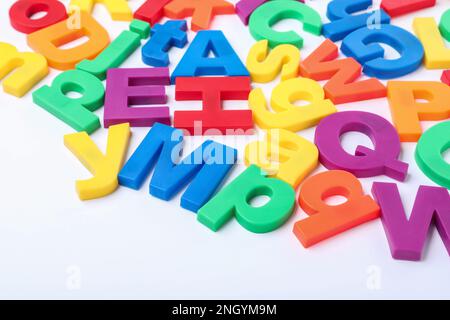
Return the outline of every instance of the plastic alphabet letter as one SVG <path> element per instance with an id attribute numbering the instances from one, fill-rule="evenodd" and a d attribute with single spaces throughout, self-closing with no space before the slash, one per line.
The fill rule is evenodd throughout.
<path id="1" fill-rule="evenodd" d="M 255 10 L 260 6 L 269 0 L 240 0 L 236 5 L 236 13 L 244 24 L 248 25 L 249 18 L 254 11 Z M 304 0 L 297 0 L 299 1 L 304 3 Z M 293 0 L 289 0 L 287 1 L 291 1 Z"/>
<path id="2" fill-rule="evenodd" d="M 285 19 L 295 19 L 299 21 L 303 24 L 303 30 L 318 36 L 321 34 L 322 23 L 320 15 L 310 7 L 300 2 L 294 1 L 270 1 L 265 3 L 256 9 L 250 17 L 249 26 L 250 32 L 257 41 L 267 39 L 269 42 L 269 47 L 273 48 L 281 44 L 291 44 L 299 48 L 303 48 L 303 38 L 294 31 L 290 31 L 284 32 L 276 31 L 271 27 L 278 22 Z"/>
<path id="3" fill-rule="evenodd" d="M 172 74 L 172 84 L 177 77 L 193 77 L 213 75 L 234 76 L 249 76 L 248 72 L 236 53 L 229 43 L 222 32 L 217 30 L 207 31 L 199 31 L 196 36 Z M 214 55 L 214 57 L 207 56 L 211 51 Z"/>
<path id="4" fill-rule="evenodd" d="M 122 31 L 120 35 L 110 43 L 106 49 L 99 54 L 94 60 L 84 60 L 77 64 L 75 68 L 91 73 L 103 81 L 106 77 L 106 73 L 108 69 L 119 67 L 141 44 L 141 37 L 149 34 L 150 26 L 146 23 L 135 19 L 130 25 L 130 31 L 126 30 Z"/>
<path id="5" fill-rule="evenodd" d="M 106 89 L 104 113 L 104 124 L 105 128 L 115 124 L 127 122 L 134 127 L 149 127 L 158 122 L 170 125 L 170 112 L 168 106 L 154 107 L 145 107 L 133 108 L 129 105 L 160 104 L 168 103 L 164 85 L 170 85 L 169 68 L 119 68 L 117 69 L 109 69 L 107 78 Z"/>
<path id="6" fill-rule="evenodd" d="M 94 76 L 88 73 L 78 70 L 69 70 L 57 76 L 50 87 L 46 85 L 33 92 L 33 102 L 43 108 L 56 117 L 78 131 L 85 131 L 90 134 L 100 127 L 99 119 L 93 112 L 102 106 L 104 101 L 104 88 L 102 82 Z M 71 98 L 65 95 L 73 91 L 83 95 L 79 98 Z"/>
<path id="7" fill-rule="evenodd" d="M 76 190 L 81 200 L 88 200 L 103 197 L 110 194 L 116 190 L 118 186 L 118 182 L 117 175 L 121 167 L 126 156 L 130 135 L 129 123 L 109 127 L 106 155 L 102 153 L 88 135 L 84 132 L 69 134 L 64 136 L 64 143 L 69 150 L 79 159 L 94 176 L 93 178 L 86 180 L 81 180 L 76 182 Z"/>
<path id="8" fill-rule="evenodd" d="M 323 25 L 323 35 L 334 42 L 344 39 L 350 33 L 363 27 L 369 26 L 373 28 L 381 24 L 390 24 L 390 16 L 382 10 L 374 10 L 363 14 L 353 15 L 351 14 L 367 9 L 373 5 L 373 0 L 334 0 L 329 3 L 327 9 L 327 15 L 331 22 Z"/>
<path id="9" fill-rule="evenodd" d="M 169 62 L 168 50 L 172 47 L 182 48 L 188 43 L 187 32 L 187 23 L 183 20 L 171 20 L 163 24 L 155 24 L 151 30 L 151 37 L 147 43 L 142 47 L 142 59 L 145 64 L 157 67 L 164 67 L 169 65 L 170 61 Z"/>
<path id="10" fill-rule="evenodd" d="M 337 111 L 333 103 L 329 100 L 325 100 L 325 94 L 321 86 L 315 81 L 305 78 L 297 78 L 284 81 L 277 85 L 272 92 L 271 105 L 273 112 L 268 109 L 267 103 L 262 90 L 259 88 L 252 90 L 249 97 L 249 104 L 253 112 L 254 120 L 257 125 L 264 129 L 284 129 L 295 132 L 317 125 L 320 120 Z M 300 100 L 308 101 L 310 104 L 299 107 L 293 103 Z"/>
<path id="11" fill-rule="evenodd" d="M 9 12 L 10 21 L 13 28 L 20 32 L 28 34 L 47 27 L 63 20 L 67 19 L 67 13 L 64 4 L 56 0 L 19 0 L 12 5 Z M 40 12 L 46 12 L 43 17 L 37 19 L 33 19 L 30 17 Z"/>
<path id="12" fill-rule="evenodd" d="M 255 164 L 267 172 L 271 177 L 275 177 L 288 183 L 295 189 L 306 176 L 318 166 L 318 149 L 314 144 L 292 132 L 280 129 L 267 130 L 266 140 L 253 142 L 247 145 L 245 149 L 245 161 L 247 165 Z"/>
<path id="13" fill-rule="evenodd" d="M 246 63 L 246 66 L 251 75 L 252 81 L 260 83 L 270 82 L 276 78 L 281 71 L 281 81 L 297 77 L 300 60 L 300 52 L 297 47 L 290 45 L 280 45 L 276 47 L 269 53 L 268 42 L 267 40 L 261 40 L 254 45 L 250 50 Z"/>
<path id="14" fill-rule="evenodd" d="M 443 37 L 448 41 L 450 41 L 450 9 L 449 9 L 442 15 L 439 27 L 440 32 Z M 448 71 L 444 71 L 441 78 L 442 82 L 443 82 L 450 86 L 450 70 L 446 70 Z"/>
<path id="15" fill-rule="evenodd" d="M 442 82 L 450 86 L 450 70 L 447 70 L 443 72 L 441 79 Z"/>
<path id="16" fill-rule="evenodd" d="M 395 17 L 416 11 L 426 8 L 434 6 L 436 4 L 436 0 L 382 0 L 381 6 L 391 17 Z"/>
<path id="17" fill-rule="evenodd" d="M 17 97 L 21 97 L 27 93 L 31 88 L 49 73 L 46 59 L 40 54 L 29 52 L 18 52 L 16 48 L 8 43 L 0 42 L 0 79 L 7 77 L 3 82 L 3 88 L 6 93 L 13 95 Z"/>
<path id="18" fill-rule="evenodd" d="M 324 86 L 326 97 L 336 104 L 345 103 L 371 99 L 385 97 L 387 92 L 386 88 L 378 79 L 372 78 L 360 81 L 356 81 L 361 75 L 361 65 L 354 59 L 350 58 L 335 60 L 339 54 L 337 45 L 327 39 L 312 53 L 304 60 L 300 63 L 300 73 L 304 76 L 317 81 L 330 79 Z"/>
<path id="19" fill-rule="evenodd" d="M 178 131 L 171 127 L 163 124 L 156 123 L 149 131 L 138 147 L 119 173 L 118 177 L 120 186 L 121 185 L 132 189 L 139 190 L 158 158 L 164 144 L 169 143 L 179 143 L 182 136 L 182 132 Z"/>
<path id="20" fill-rule="evenodd" d="M 438 27 L 434 19 L 435 18 L 414 18 L 413 25 L 414 31 L 424 48 L 425 55 L 424 62 L 426 69 L 441 69 L 450 68 L 450 48 L 447 48 L 442 38 Z"/>
<path id="21" fill-rule="evenodd" d="M 73 69 L 77 63 L 85 59 L 94 59 L 109 43 L 109 36 L 106 30 L 93 18 L 88 13 L 80 12 L 80 24 L 79 28 L 72 28 L 67 20 L 62 21 L 48 27 L 35 32 L 28 35 L 27 40 L 29 46 L 33 49 L 47 58 L 49 66 L 61 70 L 66 70 Z M 61 46 L 84 36 L 89 37 L 88 41 L 69 49 L 64 49 L 58 48 Z"/>
<path id="22" fill-rule="evenodd" d="M 443 157 L 443 153 L 450 148 L 450 121 L 446 121 L 435 125 L 426 131 L 419 140 L 417 145 L 415 155 L 416 161 L 419 167 L 424 173 L 427 176 L 436 183 L 450 190 L 450 165 Z"/>
<path id="23" fill-rule="evenodd" d="M 255 233 L 264 233 L 272 231 L 283 225 L 291 215 L 293 211 L 295 203 L 295 191 L 289 184 L 281 180 L 274 178 L 267 178 L 265 173 L 259 167 L 252 165 L 234 180 L 224 188 L 198 211 L 198 221 L 213 231 L 217 231 L 229 220 L 234 216 L 241 225 L 246 229 Z M 251 205 L 250 201 L 256 197 L 265 195 L 271 198 L 265 205 L 259 207 L 255 207 Z"/>
<path id="24" fill-rule="evenodd" d="M 233 130 L 233 134 L 249 134 L 253 127 L 252 110 L 222 110 L 222 100 L 247 100 L 249 93 L 251 89 L 249 77 L 205 77 L 203 78 L 177 78 L 176 85 L 176 101 L 189 100 L 202 100 L 203 108 L 201 111 L 175 111 L 174 116 L 174 127 L 187 130 L 193 135 L 226 135 L 229 130 Z M 200 124 L 201 128 L 196 127 Z"/>
<path id="25" fill-rule="evenodd" d="M 331 170 L 335 169 L 348 171 L 358 177 L 371 177 L 381 175 L 386 175 L 392 178 L 400 181 L 404 181 L 406 177 L 408 169 L 408 164 L 397 160 L 401 150 L 400 140 L 394 127 L 385 119 L 378 115 L 366 112 L 354 111 L 349 111 L 345 112 L 338 112 L 322 120 L 316 129 L 315 136 L 315 143 L 319 150 L 320 155 L 319 158 L 321 163 L 327 168 Z M 356 148 L 355 155 L 351 155 L 344 150 L 341 145 L 341 137 L 345 132 L 357 131 L 370 137 L 375 148 L 374 150 L 360 145 Z"/>
<path id="26" fill-rule="evenodd" d="M 344 38 L 341 46 L 341 50 L 345 55 L 355 58 L 363 67 L 363 71 L 366 75 L 375 77 L 379 79 L 389 79 L 399 77 L 411 73 L 421 66 L 424 54 L 424 50 L 422 45 L 418 39 L 411 33 L 397 26 L 385 24 L 382 24 L 379 28 L 375 29 L 365 28 L 358 29 Z M 395 49 L 401 56 L 396 59 L 388 59 L 384 58 L 385 52 L 380 43 L 388 45 Z"/>
<path id="27" fill-rule="evenodd" d="M 195 212 L 210 199 L 236 161 L 238 152 L 234 149 L 212 141 L 207 141 L 200 147 L 176 165 L 174 159 L 177 159 L 182 151 L 183 132 L 162 124 L 156 123 L 119 173 L 119 184 L 134 189 L 139 189 L 150 172 L 152 167 L 156 164 L 155 170 L 150 185 L 150 194 L 167 201 L 191 181 L 189 186 L 182 196 L 181 201 L 182 207 Z"/>
<path id="28" fill-rule="evenodd" d="M 410 218 L 408 219 L 403 207 L 401 198 L 396 183 L 388 183 L 374 182 L 372 189 L 372 193 L 381 208 L 381 218 L 393 259 L 417 261 L 422 259 L 422 255 L 431 224 L 434 222 L 447 250 L 450 256 L 450 197 L 447 189 L 438 187 L 420 186 L 418 191 Z"/>
<path id="29" fill-rule="evenodd" d="M 196 213 L 214 194 L 223 180 L 234 165 L 237 159 L 237 150 L 213 141 L 207 140 L 198 148 L 176 165 L 173 160 L 173 155 L 181 153 L 181 142 L 174 147 L 170 144 L 164 144 L 160 157 L 156 165 L 150 184 L 150 194 L 158 198 L 168 201 L 187 184 L 195 176 L 188 188 L 181 198 L 181 207 Z"/>
<path id="30" fill-rule="evenodd" d="M 140 20 L 145 21 L 152 25 L 152 26 L 162 19 L 164 15 L 164 6 L 173 0 L 146 0 L 136 11 L 134 14 L 134 18 Z"/>
<path id="31" fill-rule="evenodd" d="M 417 142 L 423 132 L 419 121 L 429 121 L 444 120 L 450 117 L 450 87 L 441 82 L 435 81 L 388 81 L 388 99 L 393 121 L 402 142 Z M 417 101 L 417 99 L 422 99 L 428 101 L 425 103 Z"/>
<path id="32" fill-rule="evenodd" d="M 126 0 L 71 0 L 70 7 L 78 7 L 82 11 L 90 14 L 94 6 L 94 4 L 99 3 L 103 4 L 109 12 L 113 20 L 126 21 L 131 21 L 133 17 L 133 14 Z"/>
<path id="33" fill-rule="evenodd" d="M 380 213 L 380 208 L 370 196 L 364 194 L 360 181 L 349 172 L 337 170 L 333 170 L 320 173 L 305 180 L 300 190 L 299 199 L 300 207 L 310 216 L 295 223 L 293 231 L 296 236 L 304 247 L 307 248 L 321 241 L 379 217 Z M 329 197 L 338 195 L 346 198 L 347 202 L 337 205 L 328 205 L 324 200 Z"/>
<path id="34" fill-rule="evenodd" d="M 450 9 L 448 9 L 442 16 L 440 21 L 439 28 L 441 35 L 448 41 L 450 41 Z"/>
<path id="35" fill-rule="evenodd" d="M 234 5 L 224 0 L 171 0 L 164 8 L 164 14 L 168 17 L 174 19 L 182 19 L 192 16 L 191 29 L 194 31 L 198 31 L 204 29 L 208 29 L 215 15 L 235 14 L 235 10 Z"/>

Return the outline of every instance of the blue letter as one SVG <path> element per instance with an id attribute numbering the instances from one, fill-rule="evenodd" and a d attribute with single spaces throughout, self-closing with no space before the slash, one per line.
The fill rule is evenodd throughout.
<path id="1" fill-rule="evenodd" d="M 173 84 L 177 77 L 190 77 L 216 75 L 223 76 L 249 76 L 249 73 L 221 31 L 213 30 L 202 31 L 200 30 L 171 76 Z M 209 57 L 210 52 L 214 53 L 214 57 Z"/>
<path id="2" fill-rule="evenodd" d="M 331 22 L 323 25 L 323 32 L 324 36 L 335 42 L 341 40 L 350 33 L 362 27 L 371 27 L 375 28 L 382 24 L 390 24 L 390 16 L 383 10 L 375 10 L 367 13 L 356 15 L 352 15 L 352 14 L 369 8 L 372 4 L 372 0 L 334 0 L 328 4 L 327 11 L 327 16 Z"/>
<path id="3" fill-rule="evenodd" d="M 150 194 L 164 200 L 169 200 L 178 192 L 191 181 L 191 183 L 181 198 L 181 207 L 196 212 L 211 198 L 235 163 L 237 158 L 237 150 L 209 140 L 176 165 L 175 160 L 181 152 L 183 139 L 182 131 L 162 124 L 156 123 L 123 168 L 119 174 L 119 184 L 134 189 L 139 189 L 150 172 L 153 165 L 157 162 L 150 186 Z"/>
<path id="4" fill-rule="evenodd" d="M 355 58 L 363 67 L 363 71 L 367 76 L 374 77 L 381 79 L 389 79 L 399 77 L 410 73 L 419 68 L 422 63 L 424 52 L 423 46 L 417 38 L 409 32 L 399 27 L 386 24 L 377 29 L 362 28 L 353 32 L 344 39 L 342 43 L 341 50 L 345 55 Z M 384 59 L 384 48 L 378 43 L 382 43 L 392 47 L 400 54 L 400 58 L 396 59 Z"/>
<path id="5" fill-rule="evenodd" d="M 160 67 L 168 66 L 170 62 L 167 51 L 172 47 L 183 48 L 188 41 L 186 32 L 187 30 L 187 25 L 185 20 L 171 20 L 163 24 L 155 24 L 151 30 L 151 37 L 142 49 L 142 59 L 144 63 L 151 66 Z"/>

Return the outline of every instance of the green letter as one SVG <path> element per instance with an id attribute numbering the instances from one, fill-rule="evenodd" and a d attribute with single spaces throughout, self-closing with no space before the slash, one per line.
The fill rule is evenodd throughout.
<path id="1" fill-rule="evenodd" d="M 201 208 L 198 212 L 198 221 L 214 231 L 216 231 L 220 228 L 230 219 L 234 216 L 243 227 L 250 231 L 257 233 L 261 233 L 273 231 L 283 225 L 290 216 L 293 211 L 295 202 L 295 191 L 289 184 L 281 180 L 274 178 L 267 178 L 265 173 L 259 167 L 252 165 Z M 249 203 L 253 198 L 264 195 L 270 197 L 270 200 L 264 205 L 260 207 L 254 207 Z"/>

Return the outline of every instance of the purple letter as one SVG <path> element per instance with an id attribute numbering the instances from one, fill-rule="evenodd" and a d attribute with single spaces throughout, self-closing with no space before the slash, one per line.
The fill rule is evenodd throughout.
<path id="1" fill-rule="evenodd" d="M 386 175 L 392 178 L 400 181 L 404 181 L 406 177 L 408 169 L 408 164 L 397 160 L 401 150 L 400 142 L 397 131 L 387 120 L 382 117 L 372 113 L 355 111 L 348 111 L 333 114 L 323 119 L 319 124 L 316 130 L 315 137 L 315 142 L 320 152 L 320 162 L 326 167 L 331 170 L 344 170 L 352 173 L 358 177 L 371 177 L 381 175 Z M 375 150 L 362 146 L 358 146 L 354 155 L 347 153 L 341 146 L 341 137 L 345 132 L 355 131 L 360 132 L 369 136 L 373 143 Z"/>
<path id="2" fill-rule="evenodd" d="M 420 186 L 416 198 L 410 219 L 408 220 L 404 210 L 396 183 L 386 183 L 374 182 L 372 189 L 372 193 L 381 208 L 381 218 L 391 251 L 392 257 L 395 259 L 416 261 L 421 260 L 423 249 L 431 223 L 434 222 L 448 252 L 450 255 L 450 198 L 447 189 L 439 187 Z"/>
<path id="3" fill-rule="evenodd" d="M 130 126 L 139 127 L 151 126 L 156 122 L 170 125 L 170 114 L 168 106 L 131 108 L 130 105 L 159 104 L 165 104 L 167 101 L 164 85 L 170 85 L 170 78 L 168 68 L 119 68 L 117 69 L 109 69 L 107 73 L 107 79 L 104 112 L 104 124 L 105 128 L 115 124 L 129 122 Z"/>

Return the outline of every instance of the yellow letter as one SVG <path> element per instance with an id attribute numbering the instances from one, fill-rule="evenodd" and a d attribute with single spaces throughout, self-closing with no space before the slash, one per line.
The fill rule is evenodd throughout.
<path id="1" fill-rule="evenodd" d="M 255 89 L 251 91 L 249 98 L 249 104 L 253 112 L 255 121 L 258 126 L 264 129 L 276 128 L 280 129 L 284 129 L 296 132 L 316 125 L 321 119 L 337 111 L 333 103 L 329 100 L 324 98 L 325 96 L 323 88 L 316 82 L 312 80 L 304 78 L 295 78 L 280 83 L 272 92 L 271 105 L 274 112 L 268 111 L 266 100 L 261 89 Z M 296 106 L 292 103 L 299 100 L 305 100 L 310 103 L 305 106 Z"/>
<path id="2" fill-rule="evenodd" d="M 439 69 L 450 68 L 450 49 L 446 48 L 445 44 L 439 30 L 434 18 L 415 18 L 413 22 L 413 27 L 415 32 L 417 36 L 421 42 L 424 48 L 425 54 L 425 58 L 424 60 L 426 68 L 431 69 Z"/>
<path id="3" fill-rule="evenodd" d="M 262 83 L 269 82 L 275 79 L 281 70 L 281 81 L 294 78 L 298 75 L 300 59 L 300 52 L 298 48 L 292 45 L 284 44 L 276 46 L 268 55 L 268 40 L 261 40 L 254 45 L 250 50 L 246 63 L 246 66 L 251 75 L 252 80 L 255 82 Z"/>
<path id="4" fill-rule="evenodd" d="M 133 14 L 126 0 L 71 0 L 70 7 L 79 7 L 82 12 L 91 13 L 93 7 L 95 3 L 100 3 L 105 5 L 111 16 L 113 20 L 127 21 L 131 21 L 133 17 Z"/>
<path id="5" fill-rule="evenodd" d="M 4 91 L 17 97 L 21 97 L 25 94 L 38 82 L 48 74 L 48 69 L 47 60 L 40 54 L 28 52 L 22 53 L 17 51 L 15 47 L 6 43 L 0 42 L 0 79 L 2 79 L 15 69 L 17 69 L 3 83 Z"/>
<path id="6" fill-rule="evenodd" d="M 292 132 L 278 129 L 267 130 L 266 140 L 262 141 L 258 141 L 250 143 L 246 146 L 245 153 L 245 161 L 247 165 L 255 164 L 266 171 L 271 177 L 275 177 L 288 183 L 295 189 L 305 177 L 318 166 L 318 149 L 314 144 Z"/>
<path id="7" fill-rule="evenodd" d="M 128 123 L 116 125 L 110 127 L 108 133 L 108 138 L 106 156 L 102 153 L 88 135 L 84 132 L 69 134 L 64 136 L 64 144 L 95 177 L 87 180 L 80 180 L 76 181 L 76 190 L 81 200 L 86 200 L 98 198 L 105 196 L 115 191 L 118 186 L 118 181 L 117 176 L 122 166 L 126 153 L 130 136 L 130 128 Z"/>

